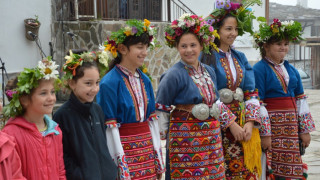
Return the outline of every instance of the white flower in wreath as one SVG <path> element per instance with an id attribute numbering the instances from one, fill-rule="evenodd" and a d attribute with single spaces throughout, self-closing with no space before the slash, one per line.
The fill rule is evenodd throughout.
<path id="1" fill-rule="evenodd" d="M 185 26 L 185 19 L 186 17 L 190 17 L 192 15 L 188 13 L 183 14 L 181 17 L 180 17 L 178 21 L 179 21 L 178 24 L 179 27 L 183 26 L 184 24 Z"/>
<path id="2" fill-rule="evenodd" d="M 67 64 L 73 61 L 73 55 L 72 50 L 69 50 L 69 54 L 71 54 L 69 56 L 65 56 L 66 61 L 67 59 L 66 64 Z"/>
<path id="3" fill-rule="evenodd" d="M 187 17 L 190 17 L 192 15 L 188 13 L 186 13 L 182 15 L 181 16 L 179 19 L 179 21 L 185 21 L 183 20 Z"/>
<path id="4" fill-rule="evenodd" d="M 111 56 L 112 58 L 112 56 L 111 52 L 107 51 L 103 51 L 98 55 L 99 61 L 99 62 L 105 66 L 106 67 L 108 67 L 108 63 L 110 59 Z"/>
<path id="5" fill-rule="evenodd" d="M 106 48 L 102 45 L 104 44 L 99 44 L 98 50 L 99 49 L 101 51 L 102 51 Z"/>
<path id="6" fill-rule="evenodd" d="M 155 32 L 155 28 L 150 26 L 149 29 L 148 34 L 149 32 L 149 36 L 154 36 Z"/>
<path id="7" fill-rule="evenodd" d="M 57 69 L 59 65 L 56 65 L 55 62 L 51 61 L 47 61 L 43 62 L 44 61 L 39 61 L 38 63 L 38 67 L 40 71 L 41 75 L 42 74 L 44 79 L 48 80 L 52 78 L 55 79 L 58 77 L 56 76 L 60 73 L 55 69 Z"/>

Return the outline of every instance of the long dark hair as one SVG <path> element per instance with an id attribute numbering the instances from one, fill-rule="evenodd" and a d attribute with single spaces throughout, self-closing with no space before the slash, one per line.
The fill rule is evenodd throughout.
<path id="1" fill-rule="evenodd" d="M 126 37 L 126 38 L 122 44 L 124 44 L 129 50 L 130 52 L 130 46 L 140 43 L 150 45 L 150 38 L 149 34 L 145 32 L 139 36 L 130 36 Z M 117 52 L 118 56 L 109 64 L 109 68 L 108 72 L 114 68 L 116 64 L 119 64 L 121 62 L 122 58 L 121 52 L 120 54 L 118 50 Z"/>
<path id="2" fill-rule="evenodd" d="M 216 50 L 212 50 L 212 47 L 211 49 L 210 47 L 209 52 L 211 52 L 211 54 L 207 54 L 203 52 L 202 53 L 200 60 L 200 62 L 201 62 L 210 66 L 212 65 L 215 69 L 217 67 L 216 64 L 216 60 L 215 53 L 214 51 Z"/>
<path id="3" fill-rule="evenodd" d="M 76 75 L 72 77 L 72 81 L 73 79 L 76 83 L 76 81 L 84 76 L 84 72 L 86 69 L 95 68 L 99 71 L 98 66 L 96 62 L 97 61 L 93 61 L 91 62 L 86 61 L 82 63 L 82 65 L 77 67 L 76 70 Z"/>

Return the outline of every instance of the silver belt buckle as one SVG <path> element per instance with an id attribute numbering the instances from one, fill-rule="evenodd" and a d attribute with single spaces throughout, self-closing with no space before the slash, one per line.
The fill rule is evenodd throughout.
<path id="1" fill-rule="evenodd" d="M 209 116 L 214 117 L 216 119 L 218 119 L 220 114 L 220 112 L 217 104 L 215 103 L 213 104 L 211 108 L 209 108 L 209 106 L 203 103 L 195 105 L 192 109 L 192 113 L 194 117 L 200 120 L 205 120 L 209 118 Z"/>
<path id="2" fill-rule="evenodd" d="M 227 88 L 222 88 L 224 89 L 219 90 L 220 99 L 223 103 L 228 104 L 232 102 L 233 100 L 234 99 L 240 102 L 243 102 L 244 98 L 244 94 L 241 88 L 237 88 L 235 92 L 234 92 Z"/>
<path id="3" fill-rule="evenodd" d="M 220 113 L 218 106 L 215 102 L 210 109 L 210 116 L 211 116 L 218 120 Z"/>
<path id="4" fill-rule="evenodd" d="M 233 93 L 230 89 L 226 88 L 222 88 L 224 89 L 219 90 L 220 100 L 221 101 L 226 104 L 228 104 L 232 102 L 233 100 Z"/>
<path id="5" fill-rule="evenodd" d="M 209 106 L 203 103 L 202 103 L 195 105 L 192 109 L 192 113 L 194 117 L 198 119 L 203 121 L 204 120 L 208 119 L 209 115 Z"/>
<path id="6" fill-rule="evenodd" d="M 233 97 L 234 99 L 240 101 L 238 102 L 243 102 L 244 98 L 244 94 L 241 88 L 237 88 L 234 94 L 233 93 Z"/>

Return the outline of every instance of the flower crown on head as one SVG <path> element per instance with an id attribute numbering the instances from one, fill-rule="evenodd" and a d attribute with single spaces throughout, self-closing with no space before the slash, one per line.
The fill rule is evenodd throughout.
<path id="1" fill-rule="evenodd" d="M 97 63 L 99 70 L 100 78 L 101 78 L 107 73 L 108 69 L 108 65 L 111 60 L 110 59 L 110 52 L 106 51 L 101 51 L 93 52 L 95 51 L 89 52 L 85 52 L 81 54 L 76 54 L 71 51 L 73 50 L 69 50 L 69 55 L 65 56 L 66 61 L 62 69 L 65 73 L 62 78 L 62 79 L 66 86 L 69 86 L 67 85 L 67 81 L 72 79 L 76 74 L 76 69 L 84 63 L 82 62 L 91 62 L 95 61 Z"/>
<path id="2" fill-rule="evenodd" d="M 205 18 L 209 24 L 213 25 L 215 29 L 218 29 L 217 24 L 218 26 L 218 22 L 220 22 L 224 19 L 227 14 L 231 14 L 232 16 L 236 18 L 238 25 L 238 35 L 241 36 L 246 32 L 253 34 L 254 32 L 252 31 L 253 27 L 252 24 L 252 20 L 256 18 L 253 14 L 252 10 L 248 7 L 256 4 L 260 6 L 262 4 L 260 0 L 243 0 L 242 3 L 243 4 L 230 2 L 230 0 L 216 0 L 216 8 L 209 16 Z"/>
<path id="3" fill-rule="evenodd" d="M 258 46 L 262 47 L 264 43 L 267 43 L 271 38 L 275 38 L 275 39 L 280 41 L 284 39 L 289 41 L 292 42 L 297 42 L 304 39 L 301 37 L 302 33 L 302 28 L 300 23 L 296 21 L 284 21 L 282 22 L 278 19 L 274 19 L 272 24 L 270 25 L 266 24 L 266 20 L 264 17 L 260 17 L 259 16 L 258 21 L 260 21 L 259 27 L 259 31 L 254 34 L 255 41 Z"/>
<path id="4" fill-rule="evenodd" d="M 130 20 L 126 21 L 126 26 L 115 32 L 112 32 L 110 37 L 107 38 L 107 41 L 104 42 L 105 50 L 106 51 L 111 53 L 108 53 L 109 57 L 111 60 L 117 57 L 118 55 L 117 48 L 118 50 L 118 45 L 123 43 L 127 37 L 132 36 L 139 36 L 144 33 L 148 33 L 150 42 L 150 48 L 158 47 L 158 44 L 155 35 L 157 32 L 155 28 L 150 26 L 150 22 L 146 19 L 144 19 L 144 21 L 133 19 L 134 20 Z"/>
<path id="5" fill-rule="evenodd" d="M 5 118 L 20 116 L 23 112 L 23 109 L 20 103 L 19 98 L 23 95 L 27 95 L 31 93 L 32 89 L 37 88 L 39 85 L 39 80 L 43 79 L 47 80 L 54 79 L 54 86 L 56 90 L 58 90 L 61 82 L 59 78 L 58 79 L 59 72 L 57 71 L 58 65 L 56 65 L 54 61 L 51 60 L 51 56 L 46 57 L 48 58 L 41 60 L 43 61 L 39 61 L 37 67 L 32 69 L 24 68 L 24 71 L 21 72 L 18 77 L 17 88 L 6 92 L 9 93 L 12 98 L 9 104 L 6 105 L 3 110 Z"/>
<path id="6" fill-rule="evenodd" d="M 194 33 L 200 40 L 201 44 L 203 47 L 203 52 L 207 54 L 210 54 L 210 46 L 218 51 L 218 49 L 214 41 L 215 38 L 220 38 L 216 30 L 209 24 L 201 17 L 200 17 L 196 15 L 184 14 L 178 19 L 173 21 L 171 25 L 168 26 L 165 30 L 165 38 L 168 46 L 172 48 L 176 46 L 176 42 L 177 38 L 183 35 L 184 33 L 189 32 Z"/>

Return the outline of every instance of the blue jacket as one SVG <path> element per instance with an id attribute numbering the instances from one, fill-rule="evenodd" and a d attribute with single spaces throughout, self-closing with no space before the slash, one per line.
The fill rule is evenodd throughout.
<path id="1" fill-rule="evenodd" d="M 236 59 L 239 64 L 241 68 L 243 73 L 242 77 L 238 75 L 237 79 L 242 81 L 238 87 L 239 87 L 243 89 L 243 91 L 248 91 L 246 90 L 253 91 L 255 88 L 255 81 L 253 69 L 249 63 L 244 53 L 241 52 L 233 49 L 231 49 L 231 51 L 232 57 Z M 228 82 L 227 75 L 225 71 L 225 67 L 223 65 L 223 60 L 226 56 L 226 54 L 220 51 L 219 53 L 215 51 L 210 52 L 215 55 L 216 60 L 216 64 L 207 64 L 215 70 L 217 79 L 217 86 L 218 90 L 229 87 L 228 86 Z"/>
<path id="2" fill-rule="evenodd" d="M 172 105 L 183 104 L 198 104 L 203 102 L 203 99 L 197 86 L 189 75 L 187 70 L 185 69 L 185 65 L 180 61 L 170 68 L 166 73 L 162 75 L 158 88 L 156 102 L 157 103 L 168 106 Z M 208 66 L 202 63 L 210 75 L 215 87 L 216 85 L 216 78 L 214 70 Z M 218 94 L 216 89 L 216 94 L 216 99 L 218 99 Z"/>
<path id="3" fill-rule="evenodd" d="M 97 96 L 97 102 L 102 108 L 105 117 L 105 121 L 115 120 L 119 123 L 138 123 L 137 119 L 139 111 L 139 108 L 131 87 L 130 85 L 128 76 L 121 71 L 116 65 L 114 68 L 103 77 L 100 83 L 100 90 Z M 141 79 L 141 84 L 147 96 L 143 99 L 148 103 L 145 106 L 145 117 L 144 121 L 148 119 L 151 114 L 155 112 L 155 108 L 154 95 L 152 85 L 150 79 L 143 73 L 138 69 Z"/>

